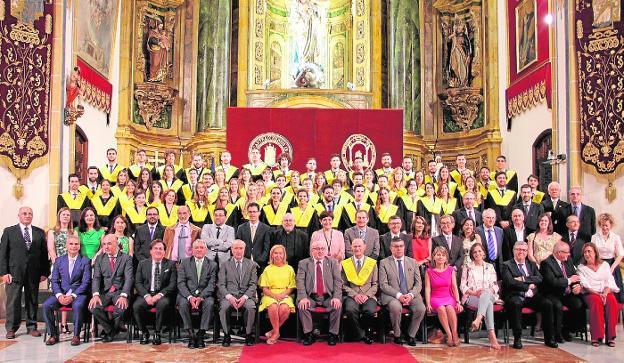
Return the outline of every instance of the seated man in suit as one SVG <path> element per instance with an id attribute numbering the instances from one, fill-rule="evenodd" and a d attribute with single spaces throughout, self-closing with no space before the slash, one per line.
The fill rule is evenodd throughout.
<path id="1" fill-rule="evenodd" d="M 390 231 L 380 236 L 380 254 L 378 258 L 380 260 L 384 258 L 388 257 L 392 254 L 390 246 L 393 238 L 397 237 L 403 240 L 405 244 L 406 248 L 406 256 L 412 256 L 412 244 L 410 236 L 400 230 L 402 230 L 402 219 L 398 216 L 394 215 L 389 218 L 388 224 Z"/>
<path id="2" fill-rule="evenodd" d="M 543 206 L 532 201 L 533 196 L 533 192 L 531 187 L 528 183 L 521 186 L 520 193 L 520 200 L 515 204 L 514 208 L 520 208 L 524 213 L 524 223 L 526 227 L 534 231 L 537 230 L 538 224 L 538 217 L 545 212 Z"/>
<path id="3" fill-rule="evenodd" d="M 337 344 L 342 307 L 342 280 L 340 272 L 340 263 L 327 255 L 328 251 L 325 243 L 317 240 L 311 243 L 311 257 L 300 261 L 296 276 L 297 295 L 298 315 L 302 325 L 304 336 L 303 345 L 310 345 L 314 343 L 312 313 L 317 307 L 323 307 L 329 310 L 329 331 L 328 344 L 332 346 Z"/>
<path id="4" fill-rule="evenodd" d="M 227 347 L 231 345 L 230 314 L 232 310 L 244 309 L 245 334 L 245 343 L 248 347 L 254 344 L 254 340 L 252 334 L 255 319 L 257 298 L 256 294 L 257 284 L 257 264 L 250 260 L 244 257 L 245 245 L 244 241 L 240 240 L 234 240 L 231 247 L 232 255 L 230 259 L 221 262 L 218 274 L 218 285 L 219 295 L 221 300 L 219 312 L 220 321 L 223 327 L 224 335 L 222 346 Z"/>
<path id="5" fill-rule="evenodd" d="M 150 259 L 151 241 L 158 239 L 162 240 L 165 229 L 159 221 L 159 217 L 158 208 L 151 206 L 153 207 L 148 207 L 146 211 L 147 223 L 137 227 L 134 238 L 134 251 L 135 267 L 140 261 Z"/>
<path id="6" fill-rule="evenodd" d="M 226 220 L 226 210 L 220 206 L 214 209 L 214 224 L 207 224 L 203 226 L 200 238 L 206 242 L 208 249 L 207 257 L 212 260 L 220 264 L 230 259 L 230 249 L 235 237 L 235 232 L 234 228 L 225 224 Z"/>
<path id="7" fill-rule="evenodd" d="M 165 313 L 169 310 L 175 297 L 177 280 L 177 270 L 174 262 L 164 258 L 165 252 L 165 246 L 162 240 L 156 239 L 151 244 L 150 252 L 151 258 L 140 262 L 137 268 L 135 279 L 135 285 L 138 295 L 133 305 L 133 311 L 135 320 L 142 333 L 140 344 L 148 344 L 150 336 L 144 321 L 145 312 L 152 308 L 156 308 L 155 326 L 154 336 L 152 341 L 153 345 L 161 345 L 161 332 L 163 317 Z"/>
<path id="8" fill-rule="evenodd" d="M 569 246 L 571 255 L 570 257 L 573 265 L 578 266 L 582 262 L 583 254 L 583 246 L 587 243 L 591 241 L 591 237 L 579 231 L 580 223 L 579 217 L 573 214 L 566 218 L 566 227 L 562 235 L 562 241 L 566 242 Z"/>
<path id="9" fill-rule="evenodd" d="M 57 258 L 52 271 L 51 284 L 53 295 L 46 300 L 43 305 L 43 312 L 49 337 L 45 345 L 53 345 L 59 342 L 59 332 L 53 313 L 61 307 L 72 307 L 74 320 L 74 333 L 71 342 L 72 347 L 80 344 L 80 333 L 82 326 L 91 280 L 91 270 L 90 265 L 91 261 L 87 258 L 79 255 L 80 245 L 80 241 L 77 235 L 67 235 L 66 246 L 67 254 Z"/>
<path id="10" fill-rule="evenodd" d="M 571 215 L 576 215 L 579 219 L 579 231 L 586 235 L 593 236 L 596 232 L 596 217 L 594 209 L 586 204 L 582 203 L 582 191 L 580 187 L 572 187 L 569 191 L 569 203 L 564 211 L 564 219 Z"/>
<path id="11" fill-rule="evenodd" d="M 449 264 L 455 266 L 459 272 L 464 261 L 464 256 L 463 241 L 459 236 L 453 235 L 454 221 L 453 217 L 450 215 L 443 215 L 440 219 L 440 227 L 442 234 L 432 238 L 432 249 L 438 246 L 444 246 L 449 252 Z"/>
<path id="12" fill-rule="evenodd" d="M 513 348 L 518 349 L 522 349 L 521 334 L 522 336 L 522 307 L 529 307 L 537 311 L 542 313 L 542 326 L 544 333 L 544 338 L 546 346 L 554 348 L 558 347 L 553 335 L 553 307 L 552 303 L 549 299 L 545 299 L 538 291 L 538 287 L 542 282 L 542 276 L 539 271 L 537 265 L 526 258 L 528 251 L 528 244 L 523 241 L 517 241 L 513 247 L 514 258 L 503 263 L 501 267 L 501 273 L 503 285 L 503 298 L 509 322 L 513 331 L 514 339 Z"/>
<path id="13" fill-rule="evenodd" d="M 307 233 L 295 228 L 295 221 L 292 213 L 287 213 L 283 215 L 282 226 L 274 230 L 271 235 L 271 247 L 276 244 L 280 244 L 284 246 L 286 250 L 286 255 L 288 260 L 288 264 L 294 268 L 297 272 L 298 262 L 310 256 L 309 249 L 309 239 Z"/>
<path id="14" fill-rule="evenodd" d="M 398 238 L 391 241 L 391 247 L 392 255 L 382 260 L 379 266 L 379 286 L 381 290 L 381 302 L 389 311 L 394 334 L 394 342 L 397 344 L 403 344 L 403 340 L 401 336 L 401 326 L 402 308 L 405 307 L 411 312 L 410 322 L 407 334 L 407 343 L 412 346 L 416 345 L 415 336 L 419 328 L 421 322 L 425 315 L 425 308 L 421 294 L 421 279 L 419 266 L 414 259 L 404 255 L 405 246 L 402 239 Z"/>
<path id="15" fill-rule="evenodd" d="M 540 271 L 543 276 L 543 289 L 545 298 L 552 302 L 554 311 L 554 327 L 555 339 L 557 343 L 562 343 L 571 340 L 570 334 L 571 328 L 578 328 L 578 321 L 585 322 L 584 304 L 580 296 L 581 291 L 580 278 L 575 268 L 569 259 L 570 253 L 570 249 L 567 243 L 560 241 L 555 244 L 553 250 L 553 254 L 541 262 Z M 568 318 L 563 322 L 563 306 L 568 308 Z"/>
<path id="16" fill-rule="evenodd" d="M 207 250 L 206 243 L 202 240 L 195 240 L 192 246 L 192 256 L 184 259 L 180 262 L 177 279 L 178 294 L 177 299 L 177 303 L 180 315 L 182 317 L 184 329 L 188 331 L 189 335 L 189 339 L 188 348 L 205 348 L 204 333 L 209 329 L 213 311 L 216 280 L 217 264 L 213 261 L 206 258 Z M 200 312 L 200 326 L 196 335 L 192 325 L 191 314 L 191 310 Z"/>
<path id="17" fill-rule="evenodd" d="M 351 245 L 351 241 L 357 238 L 364 240 L 366 246 L 365 253 L 366 256 L 375 259 L 379 258 L 380 251 L 379 232 L 375 229 L 367 226 L 369 219 L 369 212 L 360 209 L 356 214 L 356 225 L 347 229 L 344 234 L 345 250 L 345 257 L 348 258 L 352 256 Z"/>
<path id="18" fill-rule="evenodd" d="M 533 232 L 533 230 L 526 227 L 525 222 L 525 214 L 521 208 L 523 207 L 516 207 L 512 212 L 511 219 L 512 217 L 512 224 L 503 230 L 503 246 L 502 248 L 503 262 L 513 258 L 513 247 L 517 241 L 523 241 L 527 242 L 527 236 Z"/>
<path id="19" fill-rule="evenodd" d="M 89 303 L 88 307 L 95 319 L 102 325 L 104 332 L 101 341 L 105 343 L 112 342 L 115 336 L 118 332 L 129 304 L 129 296 L 133 293 L 134 283 L 132 257 L 120 251 L 116 235 L 108 234 L 102 238 L 102 247 L 103 253 L 98 256 L 94 263 L 92 282 L 92 297 Z M 104 308 L 112 304 L 114 305 L 114 309 L 111 320 Z"/>
<path id="20" fill-rule="evenodd" d="M 483 225 L 477 228 L 476 232 L 480 235 L 482 243 L 485 249 L 486 261 L 494 264 L 495 268 L 500 277 L 500 266 L 507 254 L 503 248 L 503 229 L 495 225 L 496 219 L 496 214 L 494 210 L 490 209 L 485 209 L 482 214 L 483 220 Z M 511 251 L 509 254 L 509 258 L 511 258 Z"/>
<path id="21" fill-rule="evenodd" d="M 354 331 L 356 340 L 361 340 L 367 344 L 372 344 L 373 340 L 371 336 L 370 327 L 370 321 L 375 313 L 377 305 L 376 293 L 378 288 L 377 283 L 378 275 L 378 270 L 376 260 L 364 255 L 365 244 L 363 240 L 356 238 L 352 243 L 353 256 L 342 261 L 342 270 L 343 290 L 346 295 L 344 298 L 344 308 L 350 327 L 349 331 Z"/>
<path id="22" fill-rule="evenodd" d="M 473 192 L 467 191 L 463 196 L 462 200 L 463 204 L 463 207 L 453 212 L 452 215 L 455 221 L 455 227 L 453 231 L 454 235 L 460 235 L 461 222 L 467 218 L 472 219 L 475 223 L 475 227 L 479 227 L 483 224 L 482 213 L 476 209 L 475 210 L 474 204 L 476 197 Z"/>
<path id="23" fill-rule="evenodd" d="M 171 227 L 166 228 L 163 235 L 163 239 L 166 249 L 166 258 L 171 260 L 177 262 L 192 255 L 192 243 L 199 238 L 202 230 L 190 222 L 190 210 L 188 206 L 184 205 L 179 207 L 177 212 L 178 216 L 178 223 Z"/>
<path id="24" fill-rule="evenodd" d="M 239 239 L 244 241 L 246 245 L 245 253 L 245 257 L 250 259 L 258 264 L 260 269 L 262 269 L 267 265 L 270 246 L 270 227 L 267 225 L 259 221 L 260 213 L 260 206 L 256 203 L 249 203 L 247 210 L 249 217 L 249 221 L 238 226 L 236 233 L 235 239 Z"/>

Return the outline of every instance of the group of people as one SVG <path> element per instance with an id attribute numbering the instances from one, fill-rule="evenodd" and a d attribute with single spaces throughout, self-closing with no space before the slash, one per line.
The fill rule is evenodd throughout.
<path id="1" fill-rule="evenodd" d="M 405 156 L 400 166 L 393 167 L 391 155 L 383 153 L 380 170 L 364 169 L 362 159 L 356 157 L 349 173 L 341 168 L 339 155 L 331 156 L 329 171 L 317 172 L 316 159 L 308 159 L 305 172 L 290 170 L 290 155 L 280 155 L 275 171 L 261 161 L 259 150 L 250 151 L 250 162 L 240 169 L 232 165 L 230 152 L 222 152 L 220 165 L 208 167 L 200 155 L 194 155 L 191 167 L 184 169 L 175 164 L 176 153 L 167 152 L 165 165 L 155 168 L 148 163 L 145 151 L 137 151 L 137 163 L 126 168 L 117 164 L 115 149 L 107 150 L 108 164 L 89 168 L 87 180 L 81 185 L 78 175 L 68 175 L 69 190 L 59 195 L 57 224 L 46 233 L 32 225 L 32 209 L 20 208 L 18 225 L 5 229 L 0 246 L 0 273 L 7 284 L 7 338 L 14 338 L 21 321 L 21 295 L 25 293 L 27 333 L 37 336 L 36 311 L 38 284 L 49 277 L 53 295 L 43 304 L 50 345 L 60 341 L 53 315 L 62 306 L 72 306 L 74 314 L 74 345 L 80 344 L 80 331 L 87 308 L 104 329 L 102 341 L 110 342 L 122 328 L 129 306 L 141 334 L 141 344 L 160 344 L 164 317 L 177 310 L 189 337 L 189 348 L 201 348 L 215 310 L 224 330 L 223 346 L 231 345 L 231 312 L 243 314 L 246 344 L 252 345 L 256 310 L 266 312 L 272 328 L 264 334 L 269 345 L 278 342 L 281 327 L 296 311 L 304 333 L 303 345 L 314 343 L 314 317 L 329 315 L 328 345 L 337 344 L 342 313 L 347 317 L 344 331 L 350 338 L 372 344 L 375 318 L 383 308 L 388 312 L 395 343 L 415 345 L 418 328 L 427 313 L 436 316 L 449 346 L 459 346 L 457 315 L 465 310 L 473 331 L 480 329 L 484 320 L 491 347 L 498 349 L 494 312 L 503 311 L 513 331 L 513 348 L 522 348 L 523 308 L 532 308 L 543 330 L 545 344 L 551 348 L 571 339 L 570 333 L 580 330 L 588 307 L 592 345 L 614 346 L 618 302 L 622 302 L 622 279 L 619 266 L 624 254 L 620 237 L 611 231 L 615 220 L 608 212 L 600 215 L 582 201 L 581 188 L 570 188 L 568 202 L 562 201 L 558 182 L 549 183 L 547 192 L 538 191 L 539 179 L 532 175 L 519 187 L 517 173 L 507 169 L 505 156 L 498 156 L 496 169 L 468 170 L 465 155 L 457 155 L 455 169 L 431 160 L 424 171 L 414 170 L 411 158 Z M 155 329 L 151 335 L 145 324 L 146 315 L 155 308 Z M 408 330 L 402 334 L 401 319 L 409 315 Z M 200 314 L 199 330 L 193 329 L 192 316 Z M 68 333 L 66 313 L 62 315 L 62 329 Z"/>

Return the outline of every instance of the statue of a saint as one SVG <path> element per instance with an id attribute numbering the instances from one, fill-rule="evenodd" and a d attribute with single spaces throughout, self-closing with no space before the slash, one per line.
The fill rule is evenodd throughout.
<path id="1" fill-rule="evenodd" d="M 321 27 L 321 15 L 319 5 L 327 0 L 298 0 L 295 2 L 294 15 L 294 22 L 296 38 L 295 62 L 299 64 L 310 63 L 319 65 L 320 57 L 319 51 L 320 49 Z"/>
<path id="2" fill-rule="evenodd" d="M 472 52 L 470 40 L 467 34 L 465 22 L 457 16 L 453 19 L 453 27 L 448 39 L 451 44 L 449 55 L 449 65 L 448 69 L 449 73 L 449 87 L 464 87 L 468 86 L 468 81 Z"/>
<path id="3" fill-rule="evenodd" d="M 161 20 L 159 19 L 153 19 L 150 21 L 147 42 L 147 48 L 149 56 L 148 81 L 161 82 L 166 79 L 169 63 L 168 54 L 171 47 L 169 38 Z"/>
<path id="4" fill-rule="evenodd" d="M 80 68 L 76 66 L 71 73 L 68 78 L 66 86 L 66 108 L 75 108 L 82 107 L 82 90 L 80 84 Z"/>

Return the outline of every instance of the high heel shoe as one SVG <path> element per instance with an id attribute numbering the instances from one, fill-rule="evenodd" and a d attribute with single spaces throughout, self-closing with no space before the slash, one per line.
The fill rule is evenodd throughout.
<path id="1" fill-rule="evenodd" d="M 64 334 L 68 334 L 72 333 L 70 332 L 68 324 L 66 324 L 62 326 L 62 333 Z"/>

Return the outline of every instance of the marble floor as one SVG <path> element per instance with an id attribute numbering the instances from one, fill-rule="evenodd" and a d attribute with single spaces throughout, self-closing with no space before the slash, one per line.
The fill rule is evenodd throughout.
<path id="1" fill-rule="evenodd" d="M 150 361 L 169 362 L 173 361 L 206 362 L 237 362 L 244 347 L 237 345 L 227 348 L 211 345 L 202 350 L 189 350 L 181 343 L 170 345 L 166 343 L 156 348 L 150 345 L 142 346 L 137 341 L 128 345 L 122 338 L 113 343 L 105 344 L 98 341 L 73 347 L 69 343 L 70 336 L 64 336 L 61 343 L 50 347 L 45 345 L 41 339 L 27 336 L 23 327 L 18 333 L 17 339 L 9 341 L 4 339 L 5 331 L 3 326 L 0 330 L 0 362 L 85 362 Z M 471 343 L 455 348 L 432 344 L 423 345 L 419 344 L 413 348 L 409 348 L 409 352 L 420 362 L 544 362 L 616 362 L 617 357 L 624 357 L 624 332 L 620 323 L 618 331 L 617 347 L 611 348 L 603 345 L 596 348 L 579 339 L 560 345 L 559 349 L 548 348 L 541 344 L 539 337 L 532 339 L 524 339 L 525 347 L 522 351 L 506 347 L 498 352 L 487 348 L 487 339 L 471 335 Z M 274 348 L 279 349 L 279 342 Z M 296 363 L 303 363 L 302 359 Z"/>

